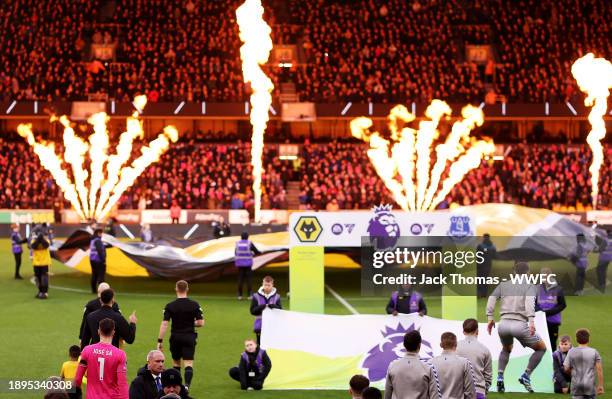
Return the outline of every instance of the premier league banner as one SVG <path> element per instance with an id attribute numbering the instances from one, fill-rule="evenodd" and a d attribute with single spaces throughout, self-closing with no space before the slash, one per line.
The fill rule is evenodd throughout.
<path id="1" fill-rule="evenodd" d="M 368 377 L 374 386 L 383 388 L 389 363 L 404 356 L 403 337 L 410 330 L 419 330 L 423 338 L 420 355 L 424 361 L 441 354 L 440 339 L 443 332 L 453 332 L 459 340 L 463 339 L 462 321 L 444 320 L 415 314 L 394 316 L 388 315 L 352 315 L 348 316 L 315 314 L 266 309 L 263 314 L 263 328 L 260 345 L 268 352 L 274 366 L 266 381 L 265 389 L 347 389 L 347 382 L 354 374 L 362 374 Z M 517 382 L 522 373 L 533 350 L 523 347 L 516 339 L 509 364 L 505 371 L 506 392 L 525 392 L 524 387 Z M 551 349 L 549 339 L 545 339 L 547 351 L 540 365 L 531 376 L 532 384 L 536 392 L 553 393 Z M 486 330 L 486 324 L 480 323 L 478 340 L 491 351 L 493 366 L 493 376 L 497 376 L 497 359 L 502 347 L 495 328 L 490 336 Z M 542 337 L 549 337 L 544 312 L 537 312 L 535 321 L 537 333 Z"/>
<path id="2" fill-rule="evenodd" d="M 396 240 L 401 236 L 429 237 L 438 236 L 465 237 L 475 234 L 474 216 L 465 208 L 455 211 L 417 212 L 410 212 L 394 211 L 390 205 L 381 205 L 370 211 L 358 211 L 297 213 L 291 215 L 290 226 L 290 245 L 308 245 L 332 247 L 360 247 L 362 243 L 362 237 L 374 237 L 391 241 Z"/>

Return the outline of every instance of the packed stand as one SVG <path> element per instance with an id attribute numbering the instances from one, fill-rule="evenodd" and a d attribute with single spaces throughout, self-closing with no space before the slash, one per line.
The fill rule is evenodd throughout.
<path id="1" fill-rule="evenodd" d="M 169 209 L 173 201 L 185 209 L 251 209 L 253 205 L 252 182 L 252 168 L 250 164 L 250 143 L 214 144 L 197 144 L 192 141 L 173 144 L 158 162 L 149 167 L 124 194 L 119 201 L 119 209 Z M 40 164 L 38 157 L 24 141 L 0 139 L 0 180 L 5 182 L 0 190 L 0 209 L 61 209 L 70 207 L 50 174 Z M 274 149 L 265 148 L 263 161 L 265 170 L 262 181 L 262 207 L 266 209 L 275 208 L 287 208 L 287 198 L 284 184 L 293 178 L 294 170 L 279 160 Z M 139 145 L 135 144 L 131 154 L 140 154 Z M 56 145 L 56 153 L 63 153 L 62 145 Z"/>
<path id="2" fill-rule="evenodd" d="M 609 59 L 612 55 L 612 36 L 608 22 L 612 19 L 612 3 L 602 0 L 558 2 L 551 0 L 520 0 L 516 3 L 498 0 L 448 1 L 359 0 L 347 2 L 316 0 L 285 2 L 269 0 L 264 2 L 266 19 L 272 27 L 275 44 L 297 44 L 304 56 L 305 65 L 294 66 L 290 71 L 275 67 L 265 68 L 277 88 L 284 79 L 295 82 L 301 100 L 324 102 L 361 101 L 388 102 L 409 101 L 426 102 L 433 98 L 462 102 L 481 102 L 490 93 L 491 102 L 501 96 L 510 102 L 581 101 L 582 97 L 571 75 L 571 62 L 590 51 Z M 0 61 L 3 66 L 0 78 L 4 100 L 82 100 L 98 93 L 120 101 L 129 100 L 137 93 L 147 93 L 150 101 L 245 101 L 249 93 L 243 82 L 235 10 L 243 1 L 165 0 L 129 0 L 117 3 L 113 12 L 101 13 L 109 4 L 99 1 L 48 1 L 14 0 L 1 3 Z M 465 60 L 465 44 L 493 45 L 491 60 L 480 65 Z M 116 48 L 116 61 L 91 60 L 91 44 L 107 44 Z"/>
<path id="3" fill-rule="evenodd" d="M 0 91 L 3 101 L 14 100 L 42 100 L 85 99 L 90 92 L 98 91 L 102 83 L 98 76 L 87 71 L 84 61 L 86 43 L 85 38 L 92 34 L 91 25 L 97 14 L 100 0 L 62 0 L 46 1 L 12 0 L 0 2 Z"/>
<path id="4" fill-rule="evenodd" d="M 478 0 L 470 2 L 472 9 L 467 12 L 480 16 L 481 21 L 489 23 L 495 33 L 495 44 L 499 57 L 499 71 L 496 75 L 497 91 L 507 96 L 510 100 L 518 102 L 573 101 L 582 102 L 584 97 L 578 88 L 571 74 L 571 66 L 573 61 L 589 52 L 594 52 L 596 56 L 608 59 L 612 58 L 612 29 L 609 22 L 612 18 L 612 3 L 605 0 L 592 0 L 586 1 L 572 0 L 561 2 L 553 0 L 520 0 L 511 2 L 496 0 Z"/>
<path id="5" fill-rule="evenodd" d="M 518 144 L 513 145 L 502 161 L 483 161 L 480 167 L 469 172 L 438 207 L 443 208 L 456 205 L 469 205 L 485 203 L 512 203 L 532 207 L 553 209 L 561 211 L 584 210 L 591 208 L 591 187 L 588 169 L 591 161 L 590 151 L 584 146 Z M 316 144 L 304 147 L 305 164 L 301 183 L 300 206 L 304 209 L 328 210 L 345 209 L 366 209 L 378 203 L 395 203 L 366 156 L 367 146 L 362 144 L 342 143 L 334 142 L 326 145 Z M 612 198 L 609 194 L 612 182 L 612 165 L 605 163 L 600 172 L 600 193 L 598 203 L 598 209 L 612 209 Z M 604 159 L 612 159 L 612 147 L 607 146 Z"/>

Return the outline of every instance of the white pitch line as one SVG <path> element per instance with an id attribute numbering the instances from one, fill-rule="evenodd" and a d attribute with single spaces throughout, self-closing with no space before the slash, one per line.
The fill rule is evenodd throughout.
<path id="1" fill-rule="evenodd" d="M 325 287 L 334 297 L 339 302 L 350 312 L 355 315 L 359 314 L 359 313 L 356 309 L 334 290 L 328 285 L 326 283 Z"/>
<path id="2" fill-rule="evenodd" d="M 154 297 L 165 298 L 172 297 L 172 293 L 166 294 L 140 293 L 127 292 L 119 291 L 115 290 L 116 294 L 120 296 L 124 296 L 145 297 Z M 76 293 L 91 294 L 91 291 L 87 289 L 82 289 L 53 285 L 49 285 L 50 290 L 51 289 Z M 195 298 L 207 299 L 212 300 L 217 299 L 228 300 L 232 300 L 237 301 L 236 296 L 210 296 L 194 295 L 190 295 L 190 297 Z M 31 277 L 30 282 L 36 286 L 35 277 Z"/>

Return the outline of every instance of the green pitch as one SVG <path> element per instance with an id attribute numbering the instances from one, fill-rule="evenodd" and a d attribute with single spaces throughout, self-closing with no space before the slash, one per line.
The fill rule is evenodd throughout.
<path id="1" fill-rule="evenodd" d="M 34 299 L 36 289 L 30 281 L 33 269 L 26 255 L 22 267 L 23 282 L 12 280 L 14 265 L 8 239 L 0 239 L 0 321 L 0 344 L 2 348 L 0 379 L 6 387 L 6 379 L 38 380 L 59 374 L 61 364 L 66 360 L 68 347 L 78 343 L 78 333 L 84 304 L 93 297 L 89 292 L 89 276 L 74 271 L 57 262 L 53 263 L 49 299 L 45 301 Z M 240 390 L 238 383 L 228 378 L 228 369 L 238 363 L 244 339 L 250 337 L 253 319 L 249 312 L 249 301 L 238 301 L 234 296 L 234 279 L 230 278 L 216 283 L 195 283 L 191 285 L 191 295 L 202 304 L 207 323 L 199 332 L 191 393 L 196 398 L 206 397 L 215 399 L 257 397 L 263 399 L 320 398 L 349 398 L 346 391 L 277 391 L 245 392 Z M 128 380 L 132 381 L 139 367 L 144 365 L 147 352 L 155 347 L 163 306 L 174 298 L 174 282 L 157 279 L 127 278 L 109 278 L 108 281 L 118 294 L 116 298 L 125 316 L 135 310 L 138 320 L 135 344 L 125 347 L 128 357 Z M 589 327 L 592 333 L 592 344 L 603 356 L 607 392 L 612 392 L 612 376 L 606 371 L 612 367 L 612 341 L 608 338 L 612 332 L 612 296 L 567 297 L 568 306 L 560 333 L 572 335 L 578 327 Z M 327 271 L 326 282 L 341 295 L 360 313 L 383 313 L 387 299 L 370 300 L 359 296 L 359 273 L 354 271 Z M 288 292 L 287 270 L 275 269 L 256 273 L 254 282 L 258 284 L 264 273 L 273 275 L 282 294 Z M 349 314 L 348 310 L 327 292 L 325 305 L 327 314 Z M 509 394 L 499 395 L 492 393 L 489 398 L 551 398 L 551 394 Z M 41 392 L 7 394 L 0 391 L 1 398 L 42 398 Z M 428 306 L 430 316 L 440 317 L 440 301 L 429 299 Z M 480 320 L 484 322 L 484 301 L 478 303 Z M 282 296 L 286 307 L 288 298 Z M 611 393 L 599 397 L 612 397 Z"/>

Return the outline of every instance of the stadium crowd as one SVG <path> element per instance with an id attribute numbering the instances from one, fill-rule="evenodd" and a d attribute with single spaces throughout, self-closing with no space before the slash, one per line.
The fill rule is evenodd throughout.
<path id="1" fill-rule="evenodd" d="M 188 141 L 174 144 L 159 162 L 150 166 L 120 200 L 119 208 L 134 209 L 168 209 L 174 200 L 184 209 L 251 209 L 253 202 L 249 143 L 239 141 L 234 143 L 200 143 Z M 590 208 L 590 181 L 588 171 L 590 152 L 583 146 L 513 144 L 502 161 L 483 161 L 481 167 L 470 172 L 440 206 L 447 207 L 453 204 L 465 205 L 492 202 L 511 203 L 560 210 L 581 210 Z M 267 209 L 288 209 L 287 182 L 300 181 L 299 206 L 303 209 L 365 209 L 382 202 L 394 202 L 366 156 L 366 145 L 344 142 L 324 143 L 310 143 L 302 147 L 300 159 L 294 163 L 280 160 L 275 146 L 265 146 L 262 208 Z M 5 182 L 0 192 L 0 208 L 56 208 L 69 205 L 62 203 L 61 193 L 48 172 L 41 168 L 37 157 L 25 142 L 0 139 L 0 181 Z M 612 167 L 608 163 L 601 168 L 599 209 L 612 209 L 612 198 L 609 194 L 612 180 Z M 606 148 L 606 159 L 612 158 L 612 147 Z"/>
<path id="2" fill-rule="evenodd" d="M 571 62 L 591 50 L 608 59 L 612 53 L 612 41 L 608 22 L 612 16 L 612 5 L 604 0 L 572 1 L 560 5 L 553 0 L 520 0 L 516 3 L 497 0 L 447 1 L 360 0 L 348 2 L 317 0 L 286 2 L 264 1 L 266 18 L 273 29 L 273 41 L 278 44 L 296 44 L 300 63 L 287 70 L 271 66 L 267 71 L 277 88 L 283 80 L 295 83 L 299 99 L 322 102 L 351 101 L 426 101 L 434 97 L 452 101 L 475 101 L 504 99 L 516 102 L 530 102 L 578 100 L 579 92 L 570 74 Z M 172 1 L 127 0 L 109 10 L 107 2 L 78 0 L 38 1 L 17 0 L 0 4 L 0 62 L 3 67 L 0 76 L 3 99 L 81 100 L 98 93 L 119 100 L 128 100 L 138 93 L 147 92 L 150 101 L 244 101 L 249 94 L 243 82 L 239 54 L 240 43 L 235 15 L 240 0 L 213 2 L 200 0 Z M 491 45 L 487 61 L 478 64 L 465 58 L 468 44 Z M 93 45 L 103 45 L 114 49 L 115 55 L 112 61 L 93 58 Z"/>

